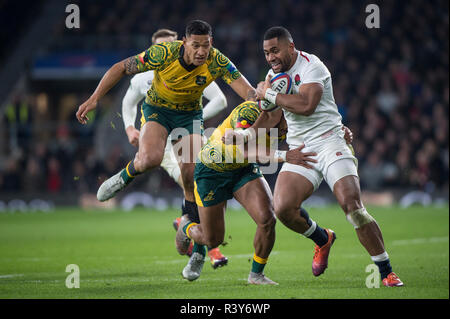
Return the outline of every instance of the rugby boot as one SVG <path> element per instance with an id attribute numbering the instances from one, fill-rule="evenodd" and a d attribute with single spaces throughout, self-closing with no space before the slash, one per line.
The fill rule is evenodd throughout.
<path id="1" fill-rule="evenodd" d="M 228 259 L 220 252 L 219 248 L 215 248 L 208 251 L 208 255 L 210 259 L 211 264 L 214 269 L 227 265 Z"/>
<path id="2" fill-rule="evenodd" d="M 328 258 L 331 247 L 335 241 L 336 237 L 335 233 L 330 229 L 325 229 L 328 235 L 328 242 L 320 248 L 318 245 L 315 245 L 315 252 L 313 258 L 312 267 L 312 271 L 314 276 L 318 276 L 322 274 L 324 272 L 328 265 Z"/>
<path id="3" fill-rule="evenodd" d="M 201 272 L 204 264 L 204 256 L 197 252 L 194 252 L 190 258 L 187 265 L 183 268 L 182 274 L 183 278 L 188 280 L 191 281 L 195 280 L 200 277 Z"/>
<path id="4" fill-rule="evenodd" d="M 176 231 L 178 230 L 179 222 L 180 224 L 181 217 L 177 217 L 173 222 L 173 226 Z M 193 241 L 191 241 L 187 252 L 186 255 L 189 257 L 191 257 L 194 244 Z"/>
<path id="5" fill-rule="evenodd" d="M 400 279 L 394 272 L 391 272 L 387 277 L 382 280 L 384 286 L 391 287 L 399 287 L 404 286 L 403 282 Z"/>
<path id="6" fill-rule="evenodd" d="M 187 215 L 183 215 L 180 220 L 180 221 L 176 234 L 176 242 L 175 240 L 177 251 L 182 255 L 186 255 L 188 251 L 191 241 L 191 239 L 183 232 L 183 228 L 191 222 L 188 217 Z"/>
<path id="7" fill-rule="evenodd" d="M 264 273 L 256 273 L 251 271 L 249 274 L 248 279 L 249 280 L 247 280 L 249 284 L 260 285 L 278 285 L 278 283 L 273 281 L 264 275 Z"/>
<path id="8" fill-rule="evenodd" d="M 98 190 L 97 195 L 97 199 L 102 202 L 107 200 L 113 197 L 120 191 L 126 187 L 126 183 L 125 182 L 121 176 L 121 171 L 120 171 L 102 183 Z"/>

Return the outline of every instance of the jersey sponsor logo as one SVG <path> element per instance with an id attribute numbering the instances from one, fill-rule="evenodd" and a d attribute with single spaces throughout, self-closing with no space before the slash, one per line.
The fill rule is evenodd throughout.
<path id="1" fill-rule="evenodd" d="M 151 119 L 157 119 L 158 117 L 158 113 L 152 113 L 152 114 L 148 116 L 149 121 Z"/>
<path id="2" fill-rule="evenodd" d="M 204 201 L 209 201 L 214 200 L 214 191 L 211 190 L 208 194 L 203 200 Z"/>
<path id="3" fill-rule="evenodd" d="M 295 84 L 298 85 L 299 85 L 301 81 L 300 78 L 299 74 L 296 74 L 294 80 L 295 80 Z"/>
<path id="4" fill-rule="evenodd" d="M 195 83 L 200 86 L 203 85 L 207 84 L 206 83 L 206 78 L 207 80 L 206 76 L 200 76 L 200 75 L 196 77 Z"/>
<path id="5" fill-rule="evenodd" d="M 341 156 L 342 154 L 342 152 L 336 152 L 336 156 Z"/>

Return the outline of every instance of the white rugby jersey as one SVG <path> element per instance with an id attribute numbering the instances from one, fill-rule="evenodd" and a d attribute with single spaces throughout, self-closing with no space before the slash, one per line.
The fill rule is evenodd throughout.
<path id="1" fill-rule="evenodd" d="M 291 76 L 293 84 L 293 94 L 298 94 L 300 85 L 308 83 L 319 83 L 323 85 L 323 93 L 319 103 L 314 113 L 309 116 L 298 115 L 283 109 L 288 128 L 287 138 L 286 140 L 290 147 L 297 147 L 304 143 L 318 141 L 322 135 L 333 129 L 342 127 L 342 119 L 334 99 L 331 76 L 330 72 L 327 68 L 317 56 L 296 50 L 297 56 L 295 64 L 286 73 Z M 271 68 L 268 73 L 273 77 L 274 73 Z"/>

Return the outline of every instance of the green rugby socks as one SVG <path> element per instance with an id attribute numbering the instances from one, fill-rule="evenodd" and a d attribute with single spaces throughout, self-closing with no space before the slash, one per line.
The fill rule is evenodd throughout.
<path id="1" fill-rule="evenodd" d="M 122 171 L 121 174 L 121 176 L 124 181 L 126 185 L 130 183 L 136 176 L 142 174 L 139 172 L 137 172 L 134 166 L 134 160 L 131 160 Z"/>
<path id="2" fill-rule="evenodd" d="M 251 271 L 255 273 L 262 273 L 267 263 L 268 258 L 262 258 L 254 254 L 253 258 L 252 269 Z"/>

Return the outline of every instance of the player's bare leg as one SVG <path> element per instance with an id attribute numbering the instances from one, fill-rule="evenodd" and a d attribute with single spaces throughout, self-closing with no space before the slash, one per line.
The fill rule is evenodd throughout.
<path id="1" fill-rule="evenodd" d="M 141 130 L 139 141 L 139 149 L 135 156 L 134 160 L 130 161 L 125 168 L 104 182 L 100 187 L 97 193 L 97 197 L 99 201 L 105 201 L 115 196 L 120 191 L 133 181 L 136 176 L 154 168 L 159 166 L 164 156 L 164 151 L 168 134 L 166 129 L 163 126 L 156 122 L 151 121 L 144 124 Z"/>
<path id="2" fill-rule="evenodd" d="M 211 248 L 215 248 L 223 242 L 225 231 L 225 224 L 224 217 L 226 205 L 226 201 L 210 207 L 199 207 L 199 213 L 202 223 L 198 224 L 189 220 L 187 215 L 183 215 L 177 232 L 177 250 L 181 253 L 188 248 L 190 238 L 194 241 L 194 246 L 192 254 L 187 266 L 183 270 L 182 274 L 184 278 L 191 281 L 197 279 L 200 275 L 203 267 L 205 252 L 206 254 L 205 246 Z"/>
<path id="3" fill-rule="evenodd" d="M 208 207 L 199 207 L 199 212 L 201 224 L 197 224 L 190 227 L 187 233 L 190 238 L 196 243 L 212 248 L 218 247 L 222 243 L 224 239 L 225 231 L 225 222 L 224 218 L 226 206 L 226 202 L 224 202 Z"/>
<path id="4" fill-rule="evenodd" d="M 181 171 L 181 176 L 184 188 L 185 198 L 191 202 L 195 202 L 194 193 L 194 179 L 193 179 L 195 164 L 198 152 L 200 151 L 202 144 L 202 138 L 200 134 L 193 134 L 182 137 L 177 143 L 176 151 L 176 155 L 178 158 Z"/>
<path id="5" fill-rule="evenodd" d="M 246 210 L 255 222 L 257 226 L 253 243 L 255 250 L 253 258 L 252 268 L 247 281 L 251 284 L 269 284 L 276 285 L 278 284 L 265 276 L 263 271 L 275 241 L 275 225 L 276 221 L 272 203 L 272 195 L 269 186 L 264 178 L 257 178 L 247 183 L 236 191 L 233 195 L 236 199 Z M 256 200 L 249 200 L 250 198 Z"/>
<path id="6" fill-rule="evenodd" d="M 275 186 L 274 193 L 274 205 L 277 218 L 287 227 L 295 232 L 302 234 L 308 230 L 309 226 L 299 212 L 302 202 L 308 198 L 313 193 L 314 189 L 312 183 L 303 176 L 293 172 L 283 171 L 278 175 Z"/>
<path id="7" fill-rule="evenodd" d="M 397 276 L 392 270 L 387 252 L 385 251 L 384 242 L 380 228 L 374 218 L 368 214 L 361 201 L 360 188 L 358 177 L 350 175 L 342 178 L 337 181 L 334 186 L 334 193 L 339 204 L 345 212 L 347 219 L 355 227 L 356 233 L 361 243 L 370 255 L 373 261 L 378 267 L 385 286 L 402 286 L 403 284 Z"/>
<path id="8" fill-rule="evenodd" d="M 315 251 L 312 264 L 312 271 L 315 276 L 319 276 L 324 272 L 328 265 L 328 258 L 330 249 L 336 238 L 335 233 L 330 229 L 323 229 L 314 221 L 309 218 L 309 214 L 300 205 L 313 193 L 314 189 L 313 185 L 308 179 L 301 175 L 293 172 L 284 171 L 279 174 L 276 183 L 274 193 L 274 205 L 277 218 L 286 226 L 292 230 L 314 241 L 315 245 Z"/>

